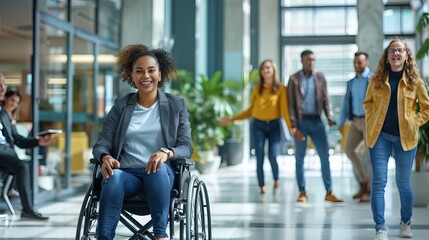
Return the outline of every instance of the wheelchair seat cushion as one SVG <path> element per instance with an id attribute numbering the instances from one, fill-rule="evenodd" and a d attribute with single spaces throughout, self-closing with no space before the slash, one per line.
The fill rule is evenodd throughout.
<path id="1" fill-rule="evenodd" d="M 125 199 L 123 205 L 123 210 L 127 211 L 127 212 L 138 215 L 149 215 L 150 213 L 149 205 L 148 204 L 147 199 L 143 191 L 141 191 L 137 193 L 137 194 L 130 198 Z"/>

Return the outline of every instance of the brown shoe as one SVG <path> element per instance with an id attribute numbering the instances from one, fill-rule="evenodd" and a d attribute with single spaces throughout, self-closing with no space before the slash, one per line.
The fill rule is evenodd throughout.
<path id="1" fill-rule="evenodd" d="M 299 196 L 297 200 L 297 202 L 301 202 L 302 203 L 307 202 L 308 199 L 305 191 L 301 191 Z"/>
<path id="2" fill-rule="evenodd" d="M 353 194 L 353 199 L 358 199 L 362 197 L 362 195 L 364 195 L 366 193 L 368 184 L 366 183 L 368 182 L 364 182 L 360 184 L 360 188 L 358 192 L 354 195 Z"/>
<path id="3" fill-rule="evenodd" d="M 280 180 L 275 180 L 274 185 L 274 190 L 276 190 L 280 188 Z"/>
<path id="4" fill-rule="evenodd" d="M 325 201 L 333 202 L 338 203 L 343 202 L 343 200 L 339 199 L 333 195 L 334 194 L 330 191 L 328 192 L 327 193 L 325 197 Z"/>
<path id="5" fill-rule="evenodd" d="M 265 194 L 266 192 L 265 186 L 260 186 L 260 194 Z"/>
<path id="6" fill-rule="evenodd" d="M 371 198 L 370 196 L 370 192 L 368 191 L 364 193 L 361 197 L 359 201 L 360 202 L 361 202 L 365 203 L 370 202 Z"/>

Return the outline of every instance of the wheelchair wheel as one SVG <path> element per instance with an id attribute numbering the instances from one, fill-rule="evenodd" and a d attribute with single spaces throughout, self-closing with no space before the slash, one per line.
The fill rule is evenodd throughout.
<path id="1" fill-rule="evenodd" d="M 92 183 L 84 198 L 78 219 L 77 225 L 76 236 L 76 240 L 83 240 L 96 239 L 96 230 L 98 215 L 98 199 L 93 196 L 92 187 Z"/>
<path id="2" fill-rule="evenodd" d="M 211 214 L 210 209 L 209 198 L 207 188 L 204 182 L 199 180 L 195 174 L 191 179 L 189 183 L 189 187 L 187 200 L 186 207 L 186 240 L 212 240 L 211 223 Z"/>

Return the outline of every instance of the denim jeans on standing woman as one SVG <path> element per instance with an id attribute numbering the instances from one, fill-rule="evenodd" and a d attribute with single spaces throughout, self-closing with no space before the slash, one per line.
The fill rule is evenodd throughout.
<path id="1" fill-rule="evenodd" d="M 327 136 L 324 123 L 319 119 L 306 119 L 304 118 L 298 128 L 302 133 L 306 137 L 310 136 L 319 156 L 321 162 L 321 166 L 322 176 L 324 182 L 325 188 L 328 192 L 332 190 L 331 181 L 331 177 L 329 157 L 329 148 Z M 305 191 L 304 163 L 304 159 L 306 154 L 307 144 L 307 139 L 303 141 L 299 141 L 295 140 L 295 145 L 296 153 L 295 151 L 296 167 L 296 175 L 299 191 Z"/>
<path id="2" fill-rule="evenodd" d="M 277 159 L 280 143 L 280 120 L 278 119 L 270 121 L 263 121 L 254 119 L 253 126 L 253 132 L 255 151 L 257 163 L 257 175 L 259 186 L 265 186 L 263 166 L 264 162 L 265 152 L 265 142 L 268 138 L 268 158 L 271 165 L 272 172 L 274 181 L 279 179 L 279 169 Z"/>
<path id="3" fill-rule="evenodd" d="M 151 217 L 153 222 L 153 229 L 155 237 L 167 237 L 166 230 L 168 219 L 170 202 L 170 194 L 173 186 L 175 175 L 173 170 L 168 164 L 163 164 L 159 171 L 148 174 L 145 168 L 139 168 L 113 169 L 114 173 L 107 181 L 103 181 L 100 201 L 98 223 L 98 239 L 113 239 L 115 235 L 115 231 L 117 226 L 124 199 L 131 197 L 143 189 L 148 202 L 151 213 Z"/>
<path id="4" fill-rule="evenodd" d="M 373 178 L 372 182 L 371 199 L 371 207 L 373 215 L 373 218 L 376 224 L 376 230 L 386 229 L 385 224 L 384 211 L 385 213 L 385 189 L 388 177 L 388 164 L 389 158 L 392 153 L 395 159 L 396 169 L 395 178 L 396 176 L 396 183 L 399 191 L 401 207 L 401 218 L 402 222 L 407 223 L 412 218 L 413 193 L 410 180 L 413 162 L 416 152 L 416 148 L 409 151 L 404 151 L 400 141 L 400 137 L 381 132 L 377 141 L 373 148 L 369 148 L 372 168 L 372 174 Z"/>

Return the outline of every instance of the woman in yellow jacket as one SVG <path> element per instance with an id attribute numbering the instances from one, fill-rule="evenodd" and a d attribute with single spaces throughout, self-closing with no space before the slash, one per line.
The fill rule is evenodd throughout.
<path id="1" fill-rule="evenodd" d="M 425 85 L 421 77 L 408 45 L 403 40 L 396 38 L 389 43 L 379 61 L 377 69 L 368 86 L 366 96 L 363 104 L 365 113 L 366 131 L 366 138 L 371 160 L 373 180 L 371 190 L 371 205 L 376 232 L 376 240 L 387 240 L 387 235 L 384 216 L 385 205 L 384 192 L 388 176 L 388 161 L 392 152 L 395 159 L 396 169 L 396 181 L 400 196 L 401 210 L 401 217 L 399 229 L 399 235 L 403 238 L 412 238 L 410 222 L 412 216 L 413 194 L 410 179 L 413 163 L 416 153 L 419 127 L 429 120 L 429 99 Z M 416 113 L 416 105 L 418 101 L 420 112 Z"/>
<path id="2" fill-rule="evenodd" d="M 268 150 L 268 157 L 271 167 L 274 180 L 274 189 L 280 188 L 279 173 L 279 169 L 277 161 L 277 157 L 279 150 L 281 135 L 281 117 L 285 120 L 289 129 L 291 125 L 288 110 L 287 95 L 286 87 L 279 80 L 277 67 L 272 60 L 265 60 L 260 64 L 259 71 L 260 78 L 259 83 L 254 86 L 252 96 L 252 101 L 250 107 L 243 112 L 231 118 L 227 117 L 220 120 L 222 125 L 227 125 L 231 122 L 237 120 L 243 120 L 252 117 L 254 121 L 252 127 L 257 165 L 257 176 L 261 195 L 266 192 L 265 186 L 263 166 L 265 153 L 264 152 L 265 142 L 267 138 L 269 143 Z"/>

